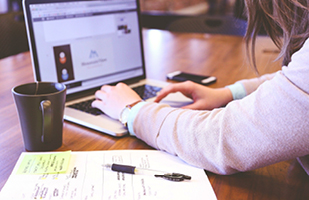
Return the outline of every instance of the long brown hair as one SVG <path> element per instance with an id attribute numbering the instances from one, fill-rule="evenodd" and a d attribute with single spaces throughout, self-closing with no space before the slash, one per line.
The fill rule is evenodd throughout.
<path id="1" fill-rule="evenodd" d="M 281 52 L 277 58 L 283 58 L 283 65 L 287 65 L 290 61 L 293 53 L 300 49 L 305 41 L 309 36 L 309 0 L 245 0 L 246 6 L 247 7 L 248 23 L 247 32 L 245 38 L 248 52 L 250 56 L 250 59 L 256 71 L 257 71 L 255 59 L 255 44 L 256 38 L 261 28 L 264 28 L 267 33 Z"/>

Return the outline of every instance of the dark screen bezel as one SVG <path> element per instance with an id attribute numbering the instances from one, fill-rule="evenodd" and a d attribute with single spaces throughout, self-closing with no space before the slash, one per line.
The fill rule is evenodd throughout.
<path id="1" fill-rule="evenodd" d="M 31 19 L 30 7 L 29 5 L 33 4 L 54 3 L 61 2 L 59 3 L 67 2 L 82 1 L 86 1 L 84 0 L 23 0 L 23 9 L 25 17 L 25 21 L 27 29 L 27 32 L 30 50 L 32 59 L 32 63 L 35 73 L 34 72 L 34 77 L 36 81 L 42 81 L 40 73 L 39 62 L 38 63 L 37 51 L 35 42 L 35 38 L 33 30 L 33 25 Z M 143 74 L 126 80 L 121 81 L 127 83 L 135 82 L 139 82 L 138 81 L 146 78 L 145 62 L 144 55 L 143 43 L 142 32 L 140 14 L 140 7 L 139 0 L 135 0 L 137 5 L 138 22 L 140 43 L 141 54 Z M 115 84 L 118 82 L 112 82 L 108 84 Z M 96 0 L 87 0 L 90 1 L 98 1 Z"/>

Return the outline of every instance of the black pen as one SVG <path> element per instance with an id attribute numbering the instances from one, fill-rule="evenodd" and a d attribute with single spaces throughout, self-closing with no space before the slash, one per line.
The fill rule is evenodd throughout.
<path id="1" fill-rule="evenodd" d="M 104 167 L 113 171 L 126 173 L 130 174 L 149 175 L 154 175 L 152 176 L 163 178 L 172 181 L 179 181 L 190 180 L 191 178 L 192 177 L 183 174 L 177 173 L 167 173 L 160 171 L 153 170 L 144 168 L 138 168 L 134 166 L 118 164 L 105 164 Z"/>

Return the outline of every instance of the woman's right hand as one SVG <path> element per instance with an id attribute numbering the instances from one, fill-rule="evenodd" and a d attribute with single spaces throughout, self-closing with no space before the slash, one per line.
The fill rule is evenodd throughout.
<path id="1" fill-rule="evenodd" d="M 211 88 L 195 83 L 191 81 L 188 81 L 184 82 L 172 84 L 171 84 L 161 90 L 158 94 L 155 100 L 155 102 L 159 102 L 170 93 L 180 92 L 187 97 L 192 99 L 194 103 L 184 106 L 183 108 L 187 109 L 200 110 L 211 110 L 219 107 L 224 106 L 234 99 L 233 98 L 231 91 L 227 88 L 221 88 L 215 89 Z"/>

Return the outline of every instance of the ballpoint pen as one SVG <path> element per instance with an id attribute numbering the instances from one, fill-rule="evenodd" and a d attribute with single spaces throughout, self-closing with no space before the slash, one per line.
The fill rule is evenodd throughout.
<path id="1" fill-rule="evenodd" d="M 160 171 L 143 168 L 138 168 L 134 166 L 117 164 L 105 164 L 107 165 L 103 165 L 106 169 L 110 169 L 113 171 L 126 173 L 133 174 L 148 175 L 152 175 L 156 177 L 163 178 L 172 181 L 178 181 L 176 182 L 187 180 L 191 180 L 191 178 L 190 176 L 178 173 L 167 173 Z"/>

